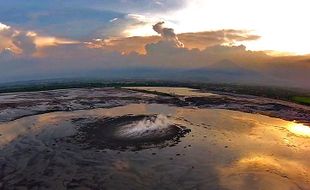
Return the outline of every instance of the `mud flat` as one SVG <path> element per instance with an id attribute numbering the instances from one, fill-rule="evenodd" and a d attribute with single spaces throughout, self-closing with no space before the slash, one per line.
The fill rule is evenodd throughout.
<path id="1" fill-rule="evenodd" d="M 149 92 L 160 93 L 168 94 L 172 95 L 181 96 L 200 97 L 218 96 L 217 94 L 208 92 L 201 92 L 198 90 L 189 88 L 181 87 L 125 87 L 125 89 L 137 90 Z"/>
<path id="2" fill-rule="evenodd" d="M 44 98 L 41 91 L 36 94 L 9 94 L 0 98 L 0 102 L 7 103 L 15 101 L 15 107 L 5 104 L 7 113 L 23 113 L 30 113 L 7 121 L 4 116 L 0 126 L 0 189 L 192 189 L 201 189 L 246 190 L 250 189 L 277 190 L 310 190 L 310 129 L 306 122 L 290 121 L 280 117 L 286 110 L 273 111 L 274 105 L 293 107 L 297 113 L 303 113 L 303 120 L 307 121 L 308 116 L 307 108 L 290 103 L 252 97 L 231 96 L 211 97 L 196 97 L 180 95 L 167 96 L 138 92 L 127 89 L 91 89 L 88 94 L 86 89 L 47 91 Z M 45 113 L 35 113 L 36 104 L 28 109 L 24 105 L 19 107 L 18 102 L 28 101 L 31 96 L 44 99 L 45 102 L 50 102 L 53 106 L 60 105 L 61 109 Z M 278 118 L 260 114 L 259 108 L 265 113 L 280 112 Z M 72 110 L 61 110 L 69 105 Z M 239 103 L 248 103 L 234 108 Z M 44 107 L 40 107 L 40 111 L 44 111 Z M 296 113 L 289 116 L 296 117 Z M 247 106 L 251 107 L 243 111 Z"/>

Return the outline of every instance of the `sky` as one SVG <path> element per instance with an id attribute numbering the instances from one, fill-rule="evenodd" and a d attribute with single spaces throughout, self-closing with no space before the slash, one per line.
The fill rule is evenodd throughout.
<path id="1" fill-rule="evenodd" d="M 116 75 L 133 76 L 143 76 L 146 80 L 149 76 L 164 77 L 163 71 L 168 71 L 176 75 L 185 72 L 188 79 L 245 82 L 294 86 L 309 88 L 310 58 L 310 28 L 308 24 L 310 2 L 306 0 L 169 0 L 49 0 L 42 1 L 37 0 L 0 0 L 0 82 L 62 77 L 95 76 L 110 76 L 112 70 Z"/>

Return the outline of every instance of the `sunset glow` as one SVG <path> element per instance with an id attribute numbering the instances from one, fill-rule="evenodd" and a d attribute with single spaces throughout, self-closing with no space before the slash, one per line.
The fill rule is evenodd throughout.
<path id="1" fill-rule="evenodd" d="M 293 1 L 291 0 L 280 1 L 260 0 L 249 1 L 245 0 L 237 0 L 233 1 L 225 0 L 191 0 L 180 10 L 174 11 L 157 15 L 157 18 L 171 22 L 171 25 L 175 28 L 178 33 L 189 32 L 196 32 L 210 30 L 218 30 L 223 28 L 249 30 L 256 34 L 261 36 L 261 40 L 245 43 L 249 50 L 273 50 L 281 52 L 286 52 L 298 54 L 310 54 L 310 44 L 305 42 L 310 41 L 310 29 L 305 18 L 310 18 L 310 13 L 308 9 L 310 2 L 306 0 Z M 154 35 L 154 32 L 144 26 L 131 29 L 130 35 Z M 146 18 L 148 18 L 146 13 Z"/>
<path id="2" fill-rule="evenodd" d="M 310 0 L 87 0 L 0 0 L 0 190 L 23 189 L 45 189 L 49 190 L 86 189 L 96 190 L 105 189 L 127 190 L 132 189 L 168 189 L 187 190 L 191 189 L 246 190 L 310 190 L 310 74 Z"/>
<path id="3" fill-rule="evenodd" d="M 289 131 L 299 136 L 306 137 L 310 137 L 310 127 L 306 126 L 302 124 L 295 123 L 290 125 L 289 124 L 288 129 Z"/>
<path id="4" fill-rule="evenodd" d="M 93 76 L 87 71 L 98 71 L 97 76 L 102 78 L 101 71 L 118 68 L 124 69 L 123 75 L 128 75 L 127 69 L 140 67 L 155 68 L 165 71 L 172 70 L 188 70 L 201 68 L 209 73 L 202 74 L 196 73 L 182 78 L 189 80 L 206 80 L 237 83 L 243 83 L 310 88 L 309 77 L 310 63 L 310 28 L 307 24 L 310 13 L 307 9 L 310 5 L 309 1 L 305 0 L 294 1 L 290 0 L 281 1 L 257 0 L 160 0 L 152 1 L 122 0 L 98 2 L 91 4 L 79 1 L 76 5 L 69 1 L 63 1 L 61 7 L 49 0 L 45 3 L 34 1 L 30 4 L 16 0 L 8 1 L 2 0 L 4 5 L 0 12 L 0 64 L 0 79 L 7 80 L 24 80 L 27 76 L 31 79 L 39 77 L 53 78 L 57 74 L 61 77 L 67 72 L 79 77 L 81 73 L 88 72 L 87 76 Z M 54 73 L 48 71 L 52 64 Z M 213 74 L 217 77 L 211 77 L 209 72 Z M 36 63 L 29 65 L 24 62 Z M 162 73 L 153 71 L 152 74 Z M 120 74 L 111 73 L 116 76 Z M 72 73 L 72 69 L 77 72 Z"/>

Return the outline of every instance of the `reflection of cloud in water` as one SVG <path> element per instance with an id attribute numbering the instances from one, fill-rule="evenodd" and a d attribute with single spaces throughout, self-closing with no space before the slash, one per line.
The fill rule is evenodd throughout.
<path id="1" fill-rule="evenodd" d="M 308 138 L 304 138 L 308 128 L 300 124 L 266 116 L 219 109 L 195 109 L 153 104 L 133 104 L 125 106 L 103 109 L 84 110 L 69 112 L 57 112 L 22 118 L 12 122 L 0 124 L 0 140 L 4 148 L 0 152 L 0 157 L 5 164 L 4 173 L 7 177 L 5 182 L 12 188 L 21 178 L 20 173 L 11 171 L 21 171 L 24 175 L 23 180 L 37 184 L 48 184 L 53 189 L 66 189 L 62 186 L 64 180 L 73 180 L 72 175 L 82 188 L 88 185 L 100 184 L 111 189 L 127 189 L 129 184 L 136 189 L 157 189 L 161 188 L 174 189 L 236 189 L 241 190 L 258 189 L 275 190 L 298 189 L 309 190 L 310 180 L 309 172 L 310 168 L 310 152 Z M 159 149 L 144 149 L 135 153 L 128 151 L 118 153 L 119 150 L 106 150 L 90 149 L 63 141 L 55 141 L 55 138 L 69 136 L 76 125 L 71 123 L 72 119 L 89 118 L 109 118 L 120 119 L 125 115 L 132 119 L 138 115 L 151 116 L 160 114 L 170 115 L 166 118 L 160 116 L 158 120 L 145 121 L 143 117 L 133 122 L 121 123 L 120 128 L 131 135 L 131 124 L 135 124 L 136 129 L 146 129 L 158 126 L 166 127 L 167 118 L 177 125 L 184 126 L 192 130 L 190 134 L 185 136 L 176 146 Z M 103 129 L 101 134 L 93 133 L 102 137 L 107 132 Z M 80 183 L 79 179 L 83 179 L 86 184 Z M 98 177 L 97 184 L 94 180 L 94 176 Z M 42 177 L 41 173 L 49 174 Z M 32 138 L 23 138 L 28 136 Z"/>
<path id="2" fill-rule="evenodd" d="M 58 113 L 44 114 L 22 118 L 11 122 L 0 124 L 0 134 L 4 134 L 0 139 L 0 147 L 2 147 L 21 137 L 28 138 L 34 137 L 36 135 L 40 134 L 40 136 L 46 139 L 60 138 L 66 136 L 74 134 L 75 131 L 72 125 L 68 122 L 66 122 L 66 118 L 70 117 L 70 114 L 66 113 L 66 114 L 59 112 Z M 60 124 L 62 125 L 57 125 Z"/>
<path id="3" fill-rule="evenodd" d="M 225 166 L 219 169 L 220 177 L 222 185 L 228 189 L 233 189 L 244 190 L 253 189 L 270 190 L 268 189 L 277 190 L 288 190 L 309 189 L 310 176 L 309 172 L 310 168 L 302 165 L 295 161 L 290 160 L 279 157 L 270 156 L 262 155 L 254 155 L 252 156 L 244 157 L 228 166 L 229 167 Z"/>
<path id="4" fill-rule="evenodd" d="M 241 114 L 243 115 L 238 114 L 232 114 L 231 117 L 232 118 L 250 126 L 252 126 L 249 133 L 252 140 L 260 141 L 261 144 L 265 144 L 269 148 L 274 145 L 278 146 L 283 143 L 288 146 L 295 147 L 295 148 L 309 150 L 308 145 L 303 138 L 310 137 L 310 130 L 309 126 L 302 124 L 283 120 L 278 118 L 274 118 L 267 116 L 260 115 L 254 114 Z"/>
<path id="5" fill-rule="evenodd" d="M 294 123 L 292 123 L 287 126 L 288 130 L 298 136 L 306 137 L 310 137 L 310 127 L 306 126 L 302 124 Z"/>

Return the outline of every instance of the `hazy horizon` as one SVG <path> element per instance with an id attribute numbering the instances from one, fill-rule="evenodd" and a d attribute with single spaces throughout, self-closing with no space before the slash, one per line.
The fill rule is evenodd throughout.
<path id="1" fill-rule="evenodd" d="M 209 82 L 272 85 L 310 89 L 310 61 L 309 28 L 305 24 L 310 13 L 305 8 L 309 3 L 304 0 L 297 3 L 292 1 L 285 1 L 280 4 L 274 1 L 254 1 L 250 3 L 242 0 L 231 1 L 197 0 L 185 0 L 179 1 L 173 0 L 139 1 L 135 0 L 95 1 L 88 3 L 81 1 L 42 1 L 33 0 L 25 2 L 14 0 L 10 1 L 0 0 L 2 6 L 0 12 L 0 82 L 6 82 L 62 78 L 84 77 L 89 78 L 97 77 L 102 78 L 161 79 L 165 80 L 171 78 L 183 81 L 192 81 Z"/>

